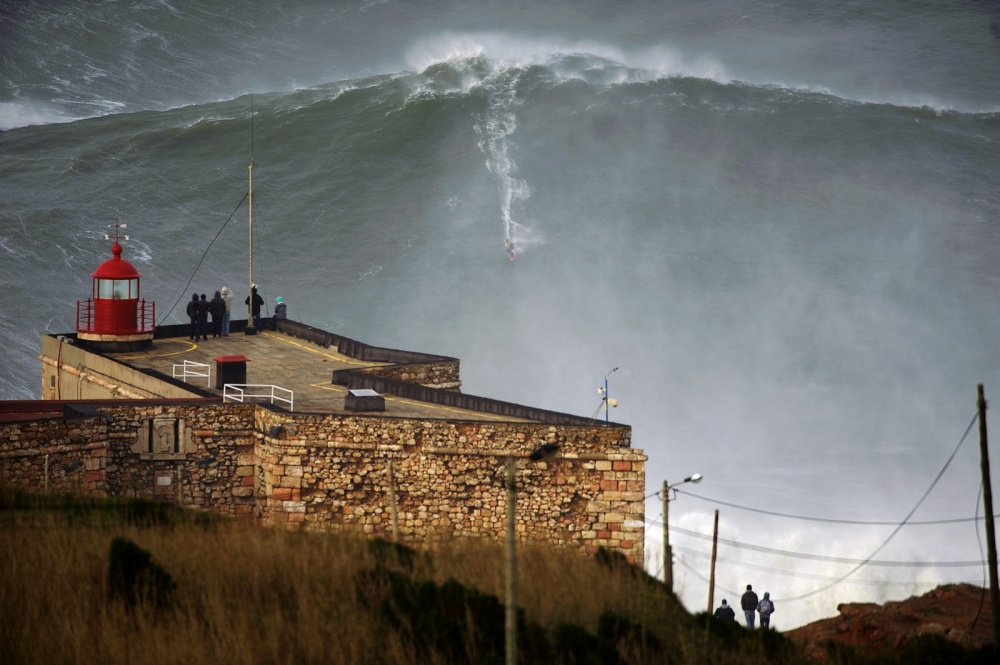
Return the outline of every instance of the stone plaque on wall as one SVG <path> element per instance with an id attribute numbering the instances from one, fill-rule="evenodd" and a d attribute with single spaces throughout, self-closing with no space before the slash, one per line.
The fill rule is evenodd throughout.
<path id="1" fill-rule="evenodd" d="M 161 417 L 154 417 L 151 430 L 151 452 L 158 455 L 163 454 L 172 454 L 178 452 L 178 423 L 177 418 L 171 417 Z"/>

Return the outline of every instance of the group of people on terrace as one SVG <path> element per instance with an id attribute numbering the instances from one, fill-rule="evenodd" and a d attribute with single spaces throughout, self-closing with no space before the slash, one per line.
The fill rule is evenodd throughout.
<path id="1" fill-rule="evenodd" d="M 769 591 L 764 593 L 763 598 L 758 598 L 751 585 L 747 584 L 745 593 L 741 597 L 741 608 L 743 609 L 747 628 L 754 629 L 756 614 L 760 615 L 760 624 L 762 628 L 770 628 L 770 616 L 775 610 L 774 603 L 770 599 Z M 727 604 L 727 600 L 723 599 L 720 607 L 715 610 L 714 616 L 724 621 L 736 622 L 735 610 Z"/>
<path id="2" fill-rule="evenodd" d="M 230 331 L 231 307 L 234 296 L 231 287 L 223 286 L 220 290 L 216 291 L 212 300 L 208 300 L 206 294 L 194 293 L 187 305 L 186 312 L 191 324 L 190 340 L 207 340 L 210 333 L 213 338 L 229 336 Z M 259 330 L 264 329 L 264 323 L 261 317 L 261 309 L 264 304 L 263 298 L 259 295 L 256 284 L 251 284 L 251 292 L 243 302 L 249 307 L 254 327 Z M 275 301 L 274 313 L 267 322 L 269 329 L 277 329 L 277 322 L 287 318 L 287 306 L 282 296 L 278 296 Z"/>

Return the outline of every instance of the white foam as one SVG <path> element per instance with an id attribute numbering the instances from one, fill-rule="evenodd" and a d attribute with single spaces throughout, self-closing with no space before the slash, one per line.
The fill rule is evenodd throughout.
<path id="1" fill-rule="evenodd" d="M 31 126 L 72 122 L 78 118 L 68 116 L 57 110 L 32 104 L 18 103 L 0 103 L 0 131 Z"/>

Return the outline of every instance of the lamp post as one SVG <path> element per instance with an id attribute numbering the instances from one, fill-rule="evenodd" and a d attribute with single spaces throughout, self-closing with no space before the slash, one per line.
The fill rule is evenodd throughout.
<path id="1" fill-rule="evenodd" d="M 687 483 L 699 483 L 702 479 L 702 475 L 696 473 L 673 485 L 669 485 L 665 479 L 663 482 L 663 487 L 661 491 L 663 522 L 664 561 L 663 565 L 664 571 L 664 583 L 668 591 L 673 592 L 672 557 L 671 548 L 669 544 L 668 523 L 669 523 L 668 512 L 670 497 L 670 492 L 680 485 Z"/>
<path id="2" fill-rule="evenodd" d="M 515 470 L 517 465 L 515 456 L 508 456 L 506 463 L 506 538 L 505 641 L 505 665 L 517 665 L 517 572 L 515 530 L 516 486 Z M 557 444 L 543 444 L 528 455 L 531 462 L 548 461 L 554 458 L 559 449 Z"/>

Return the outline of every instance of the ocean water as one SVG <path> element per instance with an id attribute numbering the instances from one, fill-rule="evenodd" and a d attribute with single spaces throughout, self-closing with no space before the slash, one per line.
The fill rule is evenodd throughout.
<path id="1" fill-rule="evenodd" d="M 705 610 L 713 509 L 721 510 L 715 604 L 750 584 L 776 599 L 773 627 L 785 629 L 836 613 L 837 603 L 902 598 L 952 580 L 984 584 L 983 566 L 946 564 L 983 560 L 978 442 L 976 428 L 962 440 L 976 409 L 976 386 L 1000 395 L 1000 8 L 982 0 L 823 3 L 817 0 L 520 3 L 355 1 L 275 3 L 147 0 L 61 3 L 27 0 L 0 7 L 0 399 L 38 398 L 40 333 L 73 331 L 76 301 L 90 294 L 90 274 L 110 252 L 104 235 L 117 218 L 129 226 L 124 255 L 143 272 L 143 296 L 155 300 L 160 323 L 180 322 L 188 295 L 231 285 L 242 299 L 248 282 L 247 165 L 254 159 L 254 278 L 269 303 L 283 295 L 292 318 L 375 344 L 461 357 L 464 391 L 604 419 L 599 386 L 620 402 L 608 417 L 633 426 L 633 444 L 647 452 L 647 570 L 662 571 L 661 484 L 699 472 L 706 478 L 670 502 L 675 588 L 690 610 Z M 507 261 L 503 239 L 515 242 L 516 261 Z M 868 557 L 876 561 L 837 582 Z"/>

